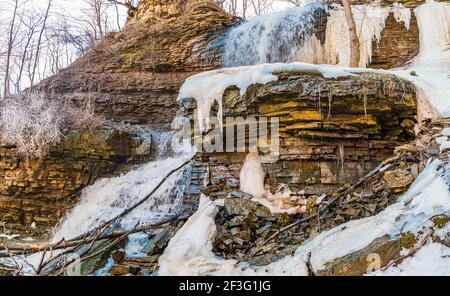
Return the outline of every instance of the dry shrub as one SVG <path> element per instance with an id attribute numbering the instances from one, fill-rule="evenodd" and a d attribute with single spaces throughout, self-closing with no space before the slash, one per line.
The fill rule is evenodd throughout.
<path id="1" fill-rule="evenodd" d="M 1 140 L 4 144 L 16 146 L 17 155 L 28 157 L 41 157 L 45 156 L 50 145 L 55 144 L 60 140 L 63 120 L 63 115 L 60 111 L 60 105 L 56 102 L 49 101 L 42 93 L 23 93 L 7 99 L 3 102 L 0 115 L 0 136 Z"/>
<path id="2" fill-rule="evenodd" d="M 95 114 L 95 107 L 93 98 L 88 94 L 75 94 L 73 98 L 65 102 L 64 108 L 65 116 L 64 115 L 65 123 L 65 127 L 72 128 L 70 129 L 87 130 L 92 131 L 105 124 L 105 119 L 99 115 Z M 73 102 L 76 101 L 76 104 Z"/>
<path id="3" fill-rule="evenodd" d="M 62 138 L 62 128 L 86 130 L 93 130 L 102 124 L 103 120 L 95 115 L 92 102 L 89 100 L 84 101 L 81 107 L 77 107 L 72 104 L 66 104 L 48 99 L 44 93 L 34 92 L 28 92 L 16 95 L 1 102 L 0 119 L 0 140 L 2 144 L 7 145 L 15 146 L 18 156 L 26 158 L 43 158 L 48 152 L 50 146 L 57 144 Z"/>

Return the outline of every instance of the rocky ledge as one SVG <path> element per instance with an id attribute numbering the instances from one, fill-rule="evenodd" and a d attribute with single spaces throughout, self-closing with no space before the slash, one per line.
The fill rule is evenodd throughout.
<path id="1" fill-rule="evenodd" d="M 66 69 L 42 82 L 38 87 L 56 99 L 70 99 L 76 101 L 78 97 L 89 97 L 95 102 L 96 112 L 111 120 L 142 124 L 147 122 L 165 130 L 174 117 L 177 107 L 176 98 L 180 87 L 186 78 L 196 73 L 222 67 L 223 63 L 222 57 L 228 31 L 243 21 L 224 12 L 210 0 L 172 0 L 168 1 L 150 0 L 141 0 L 137 10 L 121 32 L 109 34 L 88 53 Z M 395 20 L 393 13 L 389 14 L 379 42 L 373 41 L 372 47 L 374 50 L 371 63 L 368 67 L 389 69 L 403 65 L 415 57 L 419 50 L 419 38 L 417 22 L 413 12 L 409 30 L 404 24 Z M 314 29 L 315 35 L 324 44 L 327 17 L 319 17 Z"/>
<path id="2" fill-rule="evenodd" d="M 65 136 L 59 144 L 51 147 L 48 155 L 43 159 L 37 160 L 18 158 L 15 152 L 15 147 L 5 146 L 0 146 L 0 219 L 2 223 L 2 232 L 15 234 L 19 233 L 25 236 L 40 236 L 48 234 L 61 219 L 67 210 L 75 205 L 83 188 L 100 178 L 113 175 L 130 168 L 130 165 L 148 160 L 151 152 L 149 144 L 142 139 L 127 132 L 119 130 L 103 130 L 90 132 L 72 132 Z"/>
<path id="3" fill-rule="evenodd" d="M 244 95 L 240 95 L 240 90 L 232 85 L 223 94 L 223 118 L 274 117 L 279 118 L 280 142 L 279 156 L 276 162 L 263 164 L 266 184 L 273 193 L 279 184 L 287 184 L 293 195 L 304 196 L 318 196 L 335 191 L 344 184 L 353 183 L 384 160 L 392 156 L 395 147 L 414 139 L 414 132 L 416 109 L 416 96 L 414 86 L 410 83 L 391 75 L 375 73 L 364 73 L 335 79 L 325 78 L 321 75 L 301 72 L 282 72 L 277 74 L 279 80 L 265 84 L 256 84 L 248 87 Z M 196 155 L 191 184 L 191 193 L 198 194 L 203 188 L 203 184 L 222 185 L 239 188 L 240 174 L 247 152 L 217 152 L 211 153 L 203 152 Z M 186 99 L 179 113 L 190 117 L 196 107 L 195 100 Z M 224 135 L 227 123 L 224 120 Z M 224 149 L 227 144 L 225 138 Z"/>
<path id="4" fill-rule="evenodd" d="M 319 199 L 312 197 L 307 199 L 305 213 L 296 215 L 274 214 L 267 208 L 256 201 L 251 200 L 252 196 L 229 188 L 210 187 L 205 190 L 213 198 L 224 198 L 224 202 L 215 219 L 217 230 L 213 243 L 213 252 L 224 258 L 247 262 L 253 266 L 265 266 L 283 257 L 292 255 L 300 245 L 324 231 L 334 228 L 348 221 L 374 216 L 396 201 L 424 168 L 428 157 L 441 159 L 447 162 L 448 154 L 440 148 L 439 138 L 443 127 L 449 127 L 450 121 L 435 121 L 422 127 L 417 140 L 396 148 L 395 154 L 382 169 L 378 168 L 365 176 L 356 184 L 345 185 L 331 194 L 323 196 Z M 449 236 L 444 240 L 433 233 L 443 228 L 450 219 L 449 215 L 438 215 L 431 218 L 432 227 L 425 229 L 417 234 L 406 232 L 394 237 L 387 235 L 379 237 L 365 247 L 325 264 L 323 269 L 315 271 L 311 270 L 311 275 L 364 275 L 370 268 L 370 254 L 377 254 L 381 257 L 378 268 L 384 269 L 393 264 L 397 264 L 417 251 L 420 245 L 431 241 L 450 246 Z"/>

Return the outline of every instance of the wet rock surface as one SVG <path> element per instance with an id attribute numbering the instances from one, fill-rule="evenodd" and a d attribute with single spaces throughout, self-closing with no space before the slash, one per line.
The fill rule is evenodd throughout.
<path id="1" fill-rule="evenodd" d="M 58 223 L 68 209 L 75 205 L 83 188 L 100 178 L 110 176 L 127 170 L 133 165 L 149 160 L 150 152 L 150 146 L 143 139 L 121 130 L 104 130 L 89 132 L 71 132 L 58 144 L 50 148 L 49 154 L 43 159 L 23 159 L 16 157 L 14 147 L 0 146 L 0 218 L 3 232 L 10 233 L 19 233 L 25 236 L 40 236 L 48 234 L 52 227 Z"/>
<path id="2" fill-rule="evenodd" d="M 279 80 L 263 85 L 259 84 L 250 86 L 242 97 L 237 87 L 229 87 L 225 92 L 223 98 L 223 118 L 275 117 L 279 118 L 280 134 L 280 143 L 279 156 L 276 162 L 264 164 L 265 181 L 271 192 L 275 193 L 279 184 L 287 184 L 293 195 L 309 197 L 335 192 L 344 184 L 352 184 L 382 161 L 392 156 L 395 147 L 407 142 L 414 137 L 416 106 L 415 88 L 411 83 L 390 75 L 362 73 L 356 76 L 327 79 L 320 75 L 290 72 L 292 73 L 277 73 Z M 196 155 L 190 186 L 190 196 L 197 196 L 205 184 L 225 184 L 239 188 L 239 175 L 247 153 L 243 152 L 219 152 L 211 153 L 203 152 Z M 195 107 L 195 101 L 185 100 L 179 113 L 192 119 L 192 113 Z M 224 138 L 224 148 L 228 144 Z"/>
<path id="3" fill-rule="evenodd" d="M 181 220 L 179 221 L 175 221 L 153 233 L 149 233 L 149 238 L 147 243 L 142 248 L 141 253 L 147 254 L 147 256 L 141 257 L 127 257 L 125 252 L 122 248 L 111 253 L 111 257 L 115 263 L 107 270 L 108 275 L 118 276 L 133 275 L 142 275 L 140 276 L 150 275 L 159 270 L 158 259 L 162 255 L 170 240 L 184 224 L 186 220 Z"/>
<path id="4" fill-rule="evenodd" d="M 315 236 L 321 232 L 333 228 L 351 220 L 374 216 L 396 201 L 399 195 L 408 189 L 412 179 L 423 170 L 428 157 L 446 159 L 447 154 L 439 154 L 439 145 L 436 141 L 443 127 L 450 126 L 450 122 L 438 121 L 422 126 L 416 142 L 397 147 L 394 156 L 398 159 L 367 179 L 359 186 L 346 194 L 342 195 L 350 185 L 345 185 L 332 195 L 326 197 L 318 204 L 314 201 L 319 197 L 309 196 L 306 213 L 297 215 L 279 214 L 271 214 L 270 210 L 258 203 L 248 199 L 236 198 L 236 193 L 232 191 L 227 193 L 227 186 L 220 191 L 210 193 L 211 198 L 224 198 L 224 205 L 220 210 L 216 218 L 217 234 L 213 243 L 213 251 L 220 256 L 247 262 L 253 265 L 266 265 L 278 259 L 291 254 L 306 240 Z M 315 271 L 315 275 L 361 275 L 393 263 L 404 259 L 404 255 L 401 255 L 400 250 L 414 248 L 420 238 L 411 233 L 403 233 L 397 237 L 384 236 L 375 240 L 366 247 L 362 249 L 327 263 L 324 269 Z M 341 196 L 335 204 L 324 211 L 320 211 L 320 219 L 315 218 L 281 231 L 286 226 L 314 215 L 331 200 L 337 196 Z M 431 219 L 437 230 L 449 222 L 448 216 L 442 215 Z M 393 176 L 401 174 L 401 180 L 397 184 L 385 176 Z M 374 253 L 378 255 L 376 269 L 370 256 Z M 267 240 L 276 232 L 281 233 L 271 240 Z"/>

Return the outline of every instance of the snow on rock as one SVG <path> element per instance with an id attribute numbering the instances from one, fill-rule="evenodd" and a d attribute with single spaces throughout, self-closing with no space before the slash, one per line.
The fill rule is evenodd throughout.
<path id="1" fill-rule="evenodd" d="M 283 64 L 279 62 L 274 64 L 260 64 L 260 65 L 221 69 L 205 72 L 191 76 L 184 83 L 180 89 L 178 100 L 179 101 L 185 98 L 194 98 L 197 103 L 197 117 L 201 131 L 205 131 L 210 122 L 210 113 L 212 105 L 217 102 L 219 106 L 219 110 L 217 116 L 220 122 L 222 122 L 222 97 L 225 90 L 231 86 L 237 86 L 240 90 L 240 94 L 244 95 L 248 87 L 253 84 L 265 84 L 272 81 L 275 81 L 279 78 L 273 73 L 277 72 L 292 71 L 319 74 L 326 78 L 331 78 L 344 77 L 353 75 L 349 69 L 341 69 L 331 66 L 322 66 L 299 63 Z"/>
<path id="2" fill-rule="evenodd" d="M 273 194 L 268 190 L 265 189 L 264 182 L 265 176 L 262 165 L 261 158 L 258 152 L 250 152 L 246 157 L 240 173 L 240 190 L 253 196 L 253 200 L 267 207 L 271 213 L 285 213 L 292 214 L 306 211 L 306 207 L 303 205 L 292 206 L 291 198 L 291 192 L 288 186 L 282 184 L 277 192 Z M 306 204 L 306 200 L 305 202 L 302 204 Z"/>
<path id="3" fill-rule="evenodd" d="M 445 136 L 450 136 L 450 128 L 444 128 L 441 132 L 442 135 Z"/>
<path id="4" fill-rule="evenodd" d="M 441 143 L 440 146 L 440 151 L 443 152 L 443 151 L 450 150 L 450 141 L 445 141 Z"/>
<path id="5" fill-rule="evenodd" d="M 435 139 L 436 143 L 441 144 L 447 141 L 448 140 L 448 136 L 442 136 L 438 137 Z"/>
<path id="6" fill-rule="evenodd" d="M 420 35 L 420 51 L 418 56 L 406 70 L 399 70 L 395 72 L 401 76 L 413 82 L 419 88 L 418 95 L 424 96 L 417 99 L 429 102 L 432 109 L 433 117 L 450 117 L 450 23 L 450 3 L 442 2 L 437 2 L 433 0 L 428 0 L 425 4 L 421 5 L 414 10 L 418 23 Z"/>
<path id="7" fill-rule="evenodd" d="M 311 238 L 298 248 L 293 256 L 288 256 L 263 267 L 252 267 L 245 263 L 239 263 L 234 260 L 226 260 L 216 257 L 212 251 L 212 240 L 216 232 L 215 219 L 220 201 L 213 202 L 203 195 L 199 209 L 188 221 L 170 242 L 164 253 L 160 258 L 160 275 L 307 275 L 307 270 L 305 261 L 309 252 L 311 252 L 310 262 L 314 270 L 323 270 L 325 263 L 365 247 L 377 238 L 387 234 L 394 237 L 402 231 L 417 232 L 426 226 L 431 226 L 430 218 L 437 214 L 450 214 L 450 194 L 449 189 L 443 178 L 442 161 L 436 160 L 428 165 L 398 202 L 390 206 L 376 216 L 351 221 L 327 231 L 321 233 L 315 237 Z M 405 270 L 409 270 L 406 265 Z"/>
<path id="8" fill-rule="evenodd" d="M 159 259 L 159 268 L 158 275 L 184 276 L 203 275 L 265 275 L 269 274 L 288 275 L 307 275 L 307 270 L 304 261 L 297 258 L 291 261 L 286 262 L 287 269 L 282 266 L 273 266 L 270 270 L 266 272 L 267 267 L 261 268 L 252 268 L 244 263 L 239 263 L 234 260 L 225 260 L 215 256 L 212 250 L 212 241 L 216 233 L 215 218 L 218 211 L 217 207 L 220 201 L 212 201 L 207 197 L 202 195 L 200 201 L 199 207 L 196 213 L 190 217 L 186 223 L 170 241 L 163 254 Z"/>
<path id="9" fill-rule="evenodd" d="M 421 248 L 413 257 L 407 258 L 400 264 L 397 266 L 393 266 L 383 271 L 379 271 L 370 275 L 395 276 L 450 276 L 450 248 L 438 243 L 431 243 Z"/>

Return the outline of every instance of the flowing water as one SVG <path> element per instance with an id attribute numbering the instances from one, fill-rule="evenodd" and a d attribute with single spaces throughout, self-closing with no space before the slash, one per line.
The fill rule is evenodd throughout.
<path id="1" fill-rule="evenodd" d="M 226 45 L 224 62 L 226 66 L 245 65 L 273 62 L 306 61 L 312 60 L 317 63 L 324 62 L 333 64 L 346 65 L 348 56 L 347 48 L 348 38 L 345 34 L 342 11 L 330 12 L 325 44 L 321 44 L 313 34 L 314 17 L 312 12 L 323 8 L 318 2 L 306 6 L 255 18 L 233 29 L 229 34 Z M 71 210 L 56 229 L 53 241 L 57 241 L 63 238 L 70 239 L 88 231 L 119 214 L 151 192 L 160 181 L 172 170 L 191 157 L 193 153 L 190 149 L 178 154 L 171 153 L 168 148 L 172 133 L 164 133 L 157 136 L 151 132 L 153 145 L 158 147 L 156 160 L 140 166 L 121 176 L 99 180 L 84 190 L 78 205 Z M 156 222 L 176 214 L 182 210 L 182 193 L 186 182 L 183 178 L 186 174 L 181 170 L 171 176 L 152 197 L 120 222 L 123 229 L 130 229 L 136 226 Z M 431 56 L 433 52 L 439 52 L 450 40 L 450 27 L 444 27 L 450 20 L 450 6 L 428 0 L 426 5 L 416 10 L 421 34 L 421 55 Z M 366 42 L 362 49 L 362 65 L 366 66 L 370 61 L 372 41 L 379 39 L 387 14 L 386 10 L 367 7 L 356 7 L 354 11 L 360 38 Z M 136 234 L 131 236 L 126 248 L 127 254 L 131 256 L 140 254 L 141 249 L 147 238 L 147 234 Z M 408 29 L 411 15 L 400 6 L 397 11 L 393 11 L 397 21 L 403 22 Z M 448 84 L 449 74 L 448 67 L 442 71 L 442 81 Z M 444 93 L 439 93 L 442 98 L 448 97 L 448 90 Z M 447 60 L 443 65 L 449 65 Z"/>
<path id="2" fill-rule="evenodd" d="M 348 27 L 344 12 L 341 7 L 326 8 L 321 1 L 314 1 L 299 7 L 288 9 L 267 15 L 255 17 L 231 30 L 227 37 L 224 56 L 224 65 L 227 67 L 280 62 L 302 62 L 318 64 L 333 64 L 343 66 L 349 66 L 350 61 L 349 57 L 350 53 Z M 369 5 L 352 5 L 352 10 L 357 29 L 357 34 L 360 41 L 360 67 L 366 67 L 371 61 L 373 41 L 380 42 L 386 19 L 392 12 L 397 22 L 405 24 L 406 29 L 410 30 L 411 10 L 399 4 L 388 7 L 380 7 Z M 325 43 L 321 42 L 315 34 L 315 28 L 318 24 L 318 16 L 326 11 L 328 15 L 325 33 Z"/>
<path id="3" fill-rule="evenodd" d="M 153 161 L 138 167 L 121 176 L 101 179 L 84 189 L 79 203 L 72 209 L 58 227 L 52 241 L 58 241 L 63 238 L 68 239 L 78 236 L 88 231 L 119 214 L 149 194 L 168 173 L 193 156 L 191 151 L 187 150 L 182 153 L 168 157 L 160 157 Z M 183 186 L 183 170 L 179 170 L 167 179 L 161 187 L 154 193 L 152 197 L 120 221 L 121 229 L 131 229 L 137 226 L 157 222 L 177 214 L 182 208 Z M 167 155 L 168 145 L 173 133 L 163 133 L 156 136 L 152 132 L 153 145 L 157 145 L 158 155 Z"/>
<path id="4" fill-rule="evenodd" d="M 267 15 L 254 17 L 247 22 L 231 30 L 227 37 L 224 56 L 224 65 L 228 67 L 234 66 L 251 65 L 264 63 L 285 62 L 292 62 L 297 54 L 313 33 L 314 29 L 314 25 L 317 21 L 315 18 L 317 12 L 324 12 L 324 8 L 323 3 L 319 2 L 313 2 L 302 7 L 291 8 L 278 12 Z"/>

